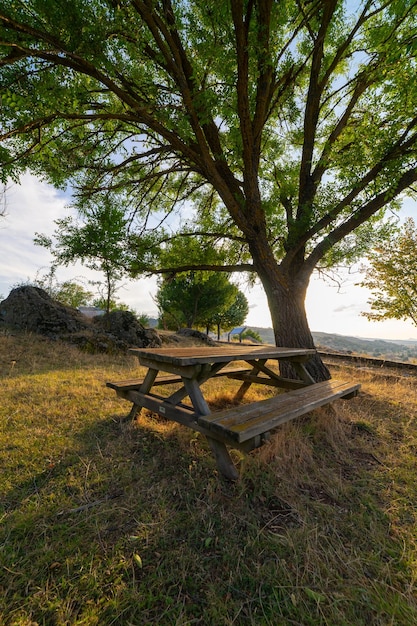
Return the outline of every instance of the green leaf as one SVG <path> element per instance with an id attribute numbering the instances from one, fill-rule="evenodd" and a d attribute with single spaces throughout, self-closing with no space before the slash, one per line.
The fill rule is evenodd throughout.
<path id="1" fill-rule="evenodd" d="M 311 599 L 318 603 L 326 600 L 326 598 L 324 595 L 309 588 L 305 587 L 304 590 L 307 596 Z"/>

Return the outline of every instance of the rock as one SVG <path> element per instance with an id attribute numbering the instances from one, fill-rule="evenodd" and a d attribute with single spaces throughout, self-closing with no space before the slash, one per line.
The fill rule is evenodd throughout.
<path id="1" fill-rule="evenodd" d="M 89 327 L 88 321 L 75 309 L 65 306 L 54 300 L 42 289 L 32 286 L 22 286 L 12 290 L 7 298 L 0 303 L 0 321 L 14 329 L 34 332 L 48 336 L 55 336 L 82 331 Z"/>
<path id="2" fill-rule="evenodd" d="M 208 335 L 200 331 L 189 328 L 181 328 L 176 334 L 188 337 L 193 337 L 199 339 L 205 343 L 209 346 L 215 346 L 217 345 L 215 341 L 211 339 Z"/>
<path id="3" fill-rule="evenodd" d="M 157 332 L 153 329 L 147 329 L 139 322 L 134 314 L 129 311 L 116 310 L 102 316 L 93 318 L 93 323 L 96 328 L 113 336 L 118 340 L 124 342 L 127 346 L 134 347 L 156 347 L 161 346 L 162 342 Z"/>
<path id="4" fill-rule="evenodd" d="M 155 347 L 160 346 L 162 342 L 157 332 L 152 329 L 146 329 L 130 311 L 114 311 L 102 316 L 89 319 L 73 308 L 65 306 L 54 300 L 42 289 L 32 286 L 23 286 L 12 290 L 7 298 L 0 303 L 0 322 L 12 329 L 37 333 L 55 339 L 59 339 L 75 345 L 81 349 L 93 353 L 102 352 L 113 353 L 119 351 L 125 351 L 131 347 Z"/>

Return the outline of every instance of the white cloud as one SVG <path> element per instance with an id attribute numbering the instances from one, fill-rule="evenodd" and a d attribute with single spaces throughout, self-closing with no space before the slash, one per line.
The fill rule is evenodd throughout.
<path id="1" fill-rule="evenodd" d="M 44 232 L 50 234 L 54 228 L 53 220 L 65 214 L 65 198 L 61 196 L 51 187 L 38 181 L 34 177 L 27 175 L 23 177 L 20 185 L 10 185 L 6 192 L 6 217 L 0 220 L 0 247 L 1 251 L 0 278 L 0 291 L 6 295 L 8 287 L 19 281 L 24 281 L 29 277 L 33 279 L 38 268 L 50 264 L 50 254 L 45 250 L 34 245 L 33 238 L 36 232 Z"/>
<path id="2" fill-rule="evenodd" d="M 52 234 L 56 227 L 54 221 L 69 214 L 68 205 L 70 198 L 52 187 L 28 174 L 23 176 L 19 185 L 10 185 L 6 193 L 6 217 L 0 220 L 0 248 L 1 252 L 0 269 L 0 294 L 6 297 L 15 284 L 35 279 L 38 272 L 45 274 L 50 267 L 52 260 L 50 253 L 45 249 L 33 243 L 35 233 Z M 156 292 L 156 281 L 143 279 L 136 281 L 125 281 L 118 294 L 121 300 L 142 313 L 155 316 L 157 308 L 153 302 L 151 294 Z M 57 273 L 57 280 L 75 279 L 94 280 L 103 280 L 101 275 L 78 264 L 73 266 L 60 268 Z"/>

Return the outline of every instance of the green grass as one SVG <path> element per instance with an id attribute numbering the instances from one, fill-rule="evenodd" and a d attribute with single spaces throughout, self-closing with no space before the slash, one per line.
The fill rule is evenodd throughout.
<path id="1" fill-rule="evenodd" d="M 134 360 L 127 357 L 85 355 L 66 345 L 23 335 L 0 337 L 1 390 L 0 429 L 0 624 L 7 626 L 64 625 L 246 625 L 410 625 L 417 622 L 416 576 L 417 466 L 417 379 L 356 370 L 335 371 L 335 377 L 357 380 L 364 386 L 360 397 L 283 426 L 266 446 L 247 457 L 232 452 L 242 475 L 234 486 L 221 479 L 204 438 L 190 430 L 145 414 L 133 425 L 120 420 L 131 408 L 104 385 L 105 380 L 130 377 L 139 371 Z M 220 395 L 230 392 L 234 383 L 216 380 L 207 392 L 217 407 Z"/>

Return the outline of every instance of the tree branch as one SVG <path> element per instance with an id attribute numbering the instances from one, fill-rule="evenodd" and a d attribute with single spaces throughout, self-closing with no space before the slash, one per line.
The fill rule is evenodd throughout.
<path id="1" fill-rule="evenodd" d="M 370 183 L 376 180 L 378 176 L 389 163 L 402 156 L 405 156 L 410 148 L 417 144 L 417 133 L 413 134 L 406 142 L 404 140 L 407 134 L 417 126 L 417 116 L 409 124 L 395 144 L 391 146 L 387 153 L 359 180 L 348 194 L 331 210 L 310 229 L 303 234 L 299 239 L 297 245 L 294 245 L 292 252 L 296 253 L 298 249 L 302 248 L 311 238 L 322 230 L 328 227 L 341 213 L 346 207 L 350 204 L 368 187 Z M 390 194 L 390 190 L 385 190 L 385 195 Z"/>
<path id="2" fill-rule="evenodd" d="M 251 264 L 226 265 L 202 264 L 185 264 L 187 265 L 176 266 L 168 268 L 155 268 L 149 271 L 149 275 L 169 275 L 173 277 L 177 274 L 184 272 L 197 271 L 206 271 L 231 273 L 238 272 L 247 272 L 252 273 L 255 267 Z"/>
<path id="3" fill-rule="evenodd" d="M 228 233 L 222 232 L 192 231 L 194 232 L 183 232 L 164 238 L 158 240 L 158 245 L 165 243 L 170 242 L 176 239 L 186 238 L 191 237 L 207 237 L 218 240 L 222 239 L 240 242 L 246 244 L 246 238 Z"/>
<path id="4" fill-rule="evenodd" d="M 326 34 L 330 25 L 332 16 L 336 8 L 337 0 L 330 0 L 324 4 L 323 15 L 317 37 L 315 40 L 312 58 L 309 82 L 304 118 L 304 134 L 299 179 L 299 197 L 297 213 L 297 220 L 302 221 L 303 215 L 315 192 L 314 184 L 311 178 L 311 172 L 316 133 L 319 116 L 321 97 L 324 87 L 323 83 L 320 79 L 320 73 L 322 66 L 324 55 L 324 46 Z"/>
<path id="5" fill-rule="evenodd" d="M 402 174 L 394 188 L 390 190 L 381 192 L 374 198 L 357 211 L 348 219 L 328 234 L 316 247 L 310 255 L 305 261 L 303 271 L 310 273 L 323 256 L 336 244 L 342 240 L 347 235 L 354 231 L 376 213 L 390 201 L 394 199 L 417 180 L 417 168 L 412 168 Z"/>

